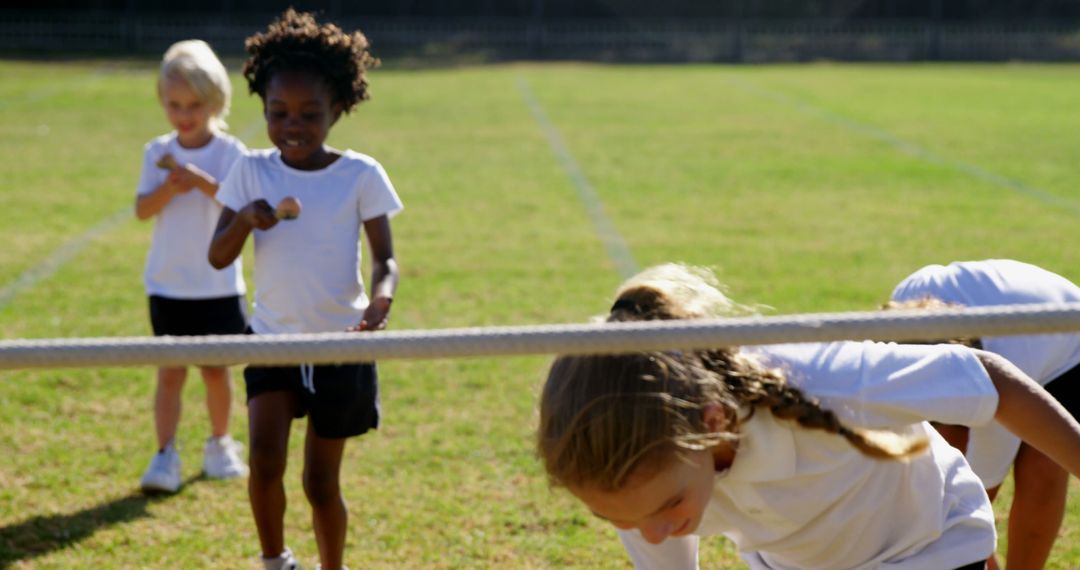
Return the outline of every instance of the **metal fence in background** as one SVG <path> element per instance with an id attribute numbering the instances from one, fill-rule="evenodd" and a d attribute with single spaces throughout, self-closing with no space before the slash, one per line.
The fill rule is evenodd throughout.
<path id="1" fill-rule="evenodd" d="M 476 56 L 488 59 L 577 59 L 606 61 L 759 62 L 808 61 L 818 59 L 878 61 L 1005 60 L 1067 61 L 1080 59 L 1080 22 L 1046 22 L 953 24 L 930 21 L 788 21 L 688 20 L 465 20 L 369 19 L 362 21 L 342 20 L 336 22 L 346 29 L 362 28 L 372 41 L 376 55 L 437 57 Z M 225 17 L 220 14 L 141 15 L 137 18 L 107 13 L 76 13 L 0 12 L 0 52 L 103 53 L 158 54 L 174 41 L 190 38 L 203 38 L 224 55 L 242 54 L 244 37 L 265 28 L 275 14 L 249 14 Z"/>

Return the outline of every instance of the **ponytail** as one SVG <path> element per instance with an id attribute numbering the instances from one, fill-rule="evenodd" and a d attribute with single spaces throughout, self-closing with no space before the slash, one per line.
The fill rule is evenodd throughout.
<path id="1" fill-rule="evenodd" d="M 919 454 L 929 446 L 927 438 L 906 436 L 885 430 L 872 430 L 848 426 L 841 421 L 833 411 L 824 408 L 815 400 L 807 396 L 799 389 L 788 384 L 779 370 L 766 369 L 744 356 L 723 350 L 705 352 L 702 356 L 704 367 L 714 372 L 737 402 L 750 406 L 767 408 L 776 418 L 794 421 L 804 428 L 821 430 L 841 436 L 866 456 L 881 459 L 903 459 Z"/>
<path id="2" fill-rule="evenodd" d="M 766 407 L 777 418 L 794 421 L 804 428 L 821 430 L 842 436 L 858 450 L 869 457 L 885 459 L 903 459 L 922 453 L 929 445 L 927 438 L 902 435 L 891 431 L 866 429 L 849 426 L 840 421 L 836 414 L 788 383 L 781 370 L 769 369 L 731 348 L 699 352 L 702 365 L 737 403 L 755 408 Z M 715 278 L 707 270 L 676 264 L 668 264 L 649 269 L 630 279 L 620 288 L 609 319 L 614 321 L 687 319 L 724 316 L 749 312 L 749 308 L 733 303 L 719 290 Z"/>
<path id="3" fill-rule="evenodd" d="M 540 398 L 537 449 L 553 485 L 587 486 L 610 491 L 622 488 L 631 474 L 661 468 L 689 451 L 703 450 L 738 438 L 731 425 L 716 429 L 705 420 L 705 409 L 719 405 L 726 418 L 739 418 L 739 410 L 764 408 L 778 418 L 795 422 L 801 427 L 840 435 L 865 456 L 895 461 L 916 455 L 928 447 L 928 439 L 849 426 L 799 389 L 788 384 L 782 370 L 766 367 L 754 358 L 731 347 L 704 351 L 644 352 L 614 355 L 561 356 L 552 364 Z M 678 265 L 666 265 L 647 270 L 621 286 L 608 321 L 689 319 L 728 315 L 747 311 L 724 297 L 706 272 Z"/>

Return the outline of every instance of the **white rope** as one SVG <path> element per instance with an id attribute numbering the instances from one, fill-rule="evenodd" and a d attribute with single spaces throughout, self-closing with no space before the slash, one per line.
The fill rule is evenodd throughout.
<path id="1" fill-rule="evenodd" d="M 375 333 L 330 333 L 316 334 L 56 339 L 0 341 L 0 369 L 135 366 L 332 363 L 380 360 L 543 354 L 582 354 L 804 342 L 871 339 L 885 341 L 949 338 L 959 336 L 995 336 L 1073 332 L 1080 331 L 1080 303 L 948 309 L 939 311 L 903 311 L 817 314 L 680 321 L 445 329 L 421 331 L 383 331 Z"/>

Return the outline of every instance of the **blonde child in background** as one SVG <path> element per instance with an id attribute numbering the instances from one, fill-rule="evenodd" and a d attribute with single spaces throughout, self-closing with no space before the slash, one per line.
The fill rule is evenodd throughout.
<path id="1" fill-rule="evenodd" d="M 138 184 L 135 211 L 138 220 L 156 219 L 144 277 L 154 335 L 242 334 L 246 326 L 245 287 L 239 260 L 218 271 L 211 267 L 204 256 L 222 208 L 215 198 L 219 183 L 246 149 L 239 140 L 223 132 L 232 89 L 226 70 L 207 43 L 199 40 L 187 40 L 172 45 L 165 53 L 158 78 L 157 93 L 173 131 L 153 139 L 145 146 L 141 177 Z M 181 413 L 181 394 L 187 375 L 187 367 L 159 367 L 157 374 L 154 415 L 158 449 L 140 482 L 144 492 L 176 492 L 181 484 L 181 462 L 175 440 Z M 206 401 L 212 431 L 204 449 L 203 471 L 210 478 L 244 477 L 248 472 L 237 443 L 228 435 L 232 397 L 230 372 L 224 367 L 199 367 L 207 390 Z"/>
<path id="2" fill-rule="evenodd" d="M 868 342 L 833 342 L 599 356 L 563 356 L 554 361 L 541 397 L 538 451 L 552 482 L 566 487 L 597 516 L 615 525 L 636 568 L 673 570 L 697 568 L 698 537 L 723 534 L 733 542 L 752 569 L 982 569 L 996 542 L 992 509 L 981 484 L 964 459 L 923 420 L 930 419 L 956 424 L 983 425 L 995 419 L 1074 473 L 1080 473 L 1080 426 L 1039 386 L 1001 356 L 954 345 L 903 345 Z M 673 264 L 648 270 L 624 283 L 610 312 L 609 321 L 687 319 L 729 315 L 735 306 L 714 286 L 708 274 Z"/>
<path id="3" fill-rule="evenodd" d="M 1063 520 L 1067 501 L 1069 472 L 996 422 L 979 428 L 943 425 L 935 426 L 947 441 L 962 451 L 994 501 L 1011 467 L 1015 486 L 1009 513 L 1006 567 L 1010 570 L 1045 567 Z M 951 305 L 975 307 L 1038 303 L 1080 303 L 1080 287 L 1063 277 L 1033 265 L 1006 258 L 925 266 L 896 285 L 887 309 L 933 308 Z M 1080 333 L 985 337 L 960 341 L 1005 357 L 1041 385 L 1076 418 L 1080 418 Z M 997 567 L 996 559 L 988 560 L 991 569 Z"/>
<path id="4" fill-rule="evenodd" d="M 389 218 L 403 207 L 383 167 L 372 157 L 349 150 L 338 150 L 325 145 L 330 130 L 340 117 L 369 97 L 366 70 L 378 63 L 369 53 L 367 38 L 359 31 L 348 33 L 290 9 L 261 33 L 248 38 L 244 73 L 251 91 L 262 99 L 269 138 L 276 148 L 254 151 L 240 160 L 223 183 L 219 198 L 225 204 L 208 256 L 214 267 L 225 267 L 236 259 L 250 234 L 255 242 L 256 291 L 251 330 L 257 335 L 378 330 L 385 328 L 398 279 Z M 266 570 L 296 569 L 298 563 L 284 540 L 285 493 L 283 481 L 293 420 L 307 415 L 302 486 L 312 510 L 312 521 L 322 569 L 342 569 L 348 517 L 340 486 L 341 463 L 347 439 L 379 427 L 378 373 L 374 363 L 340 365 L 249 366 L 244 370 L 248 401 L 251 474 L 248 491 Z M 360 276 L 360 232 L 366 236 L 371 256 L 370 298 Z M 280 206 L 291 198 L 293 211 Z"/>

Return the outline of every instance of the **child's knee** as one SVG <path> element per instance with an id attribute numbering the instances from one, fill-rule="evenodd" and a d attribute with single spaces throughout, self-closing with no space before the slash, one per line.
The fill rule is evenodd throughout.
<path id="1" fill-rule="evenodd" d="M 305 493 L 310 503 L 314 505 L 327 504 L 340 501 L 341 495 L 338 473 L 314 472 L 311 470 L 306 469 L 303 476 L 303 482 Z"/>
<path id="2" fill-rule="evenodd" d="M 249 465 L 250 469 L 250 477 L 265 480 L 279 479 L 283 478 L 286 469 L 287 459 L 287 449 L 275 443 L 265 441 L 253 436 L 250 443 Z"/>

